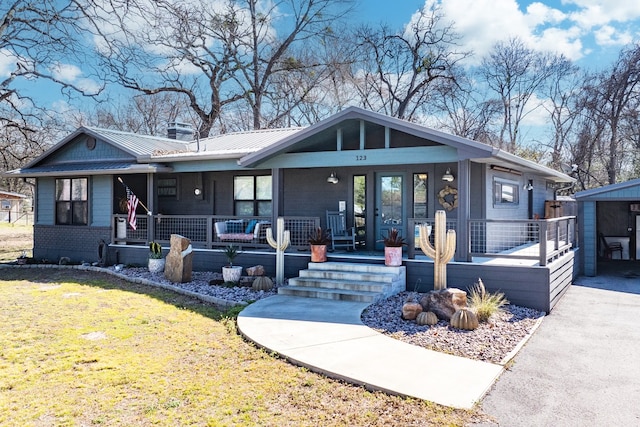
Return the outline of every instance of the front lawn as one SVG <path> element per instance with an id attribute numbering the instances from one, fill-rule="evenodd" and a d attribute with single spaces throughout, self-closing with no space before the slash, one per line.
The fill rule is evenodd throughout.
<path id="1" fill-rule="evenodd" d="M 108 426 L 187 425 L 210 426 L 401 426 L 460 425 L 482 417 L 477 411 L 454 410 L 426 402 L 374 393 L 315 374 L 274 357 L 242 340 L 236 332 L 234 311 L 224 313 L 207 304 L 164 290 L 129 283 L 107 275 L 70 270 L 0 268 L 0 426 L 104 425 Z M 416 360 L 416 371 L 420 371 L 420 361 Z"/>

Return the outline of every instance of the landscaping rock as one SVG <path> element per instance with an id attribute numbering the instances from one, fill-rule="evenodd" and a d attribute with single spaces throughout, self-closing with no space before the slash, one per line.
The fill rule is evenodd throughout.
<path id="1" fill-rule="evenodd" d="M 176 234 L 172 234 L 170 240 L 170 251 L 166 258 L 165 270 L 164 271 L 166 278 L 172 282 L 177 283 L 183 283 L 191 281 L 192 273 L 192 262 L 193 254 L 192 247 L 188 238 Z"/>
<path id="2" fill-rule="evenodd" d="M 467 294 L 466 292 L 456 288 L 449 288 L 445 289 L 431 291 L 423 296 L 420 301 L 423 311 L 430 311 L 436 314 L 439 319 L 449 321 L 455 312 L 460 309 L 467 307 Z"/>
<path id="3" fill-rule="evenodd" d="M 264 266 L 260 265 L 256 265 L 256 266 L 246 268 L 246 273 L 247 271 L 248 276 L 263 276 L 265 273 Z"/>

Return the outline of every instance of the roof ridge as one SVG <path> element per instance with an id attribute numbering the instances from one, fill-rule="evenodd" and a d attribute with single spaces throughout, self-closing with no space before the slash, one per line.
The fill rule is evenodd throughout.
<path id="1" fill-rule="evenodd" d="M 95 132 L 99 133 L 108 132 L 117 134 L 122 135 L 126 135 L 144 138 L 154 139 L 164 141 L 184 143 L 188 143 L 192 140 L 187 141 L 179 140 L 167 137 L 156 136 L 152 135 L 138 133 L 134 132 L 117 130 L 118 129 L 113 129 L 103 128 L 91 126 L 82 126 L 86 129 Z"/>

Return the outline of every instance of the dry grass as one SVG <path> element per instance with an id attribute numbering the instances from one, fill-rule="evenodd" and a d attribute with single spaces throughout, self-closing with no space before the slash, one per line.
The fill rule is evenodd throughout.
<path id="1" fill-rule="evenodd" d="M 25 251 L 28 257 L 32 257 L 33 239 L 33 225 L 14 225 L 6 223 L 0 223 L 0 262 L 13 261 Z"/>
<path id="2" fill-rule="evenodd" d="M 182 425 L 215 426 L 394 426 L 463 425 L 482 416 L 476 411 L 454 410 L 426 402 L 374 393 L 315 374 L 272 356 L 242 340 L 236 332 L 233 313 L 222 313 L 211 306 L 167 291 L 128 283 L 106 275 L 68 270 L 11 268 L 0 270 L 0 426 L 96 425 L 115 426 Z M 416 372 L 421 369 L 417 359 Z"/>

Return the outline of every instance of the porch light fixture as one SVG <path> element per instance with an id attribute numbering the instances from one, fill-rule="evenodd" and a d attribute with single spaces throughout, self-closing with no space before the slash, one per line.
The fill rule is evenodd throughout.
<path id="1" fill-rule="evenodd" d="M 530 182 L 529 182 L 523 186 L 526 191 L 530 191 L 534 189 L 532 188 L 534 188 L 532 183 Z"/>
<path id="2" fill-rule="evenodd" d="M 447 182 L 451 182 L 454 181 L 454 177 L 451 173 L 450 168 L 447 168 L 446 172 L 445 173 L 442 177 L 442 180 Z"/>
<path id="3" fill-rule="evenodd" d="M 331 172 L 330 176 L 327 178 L 327 182 L 332 184 L 336 184 L 340 181 L 339 180 L 335 172 Z"/>

